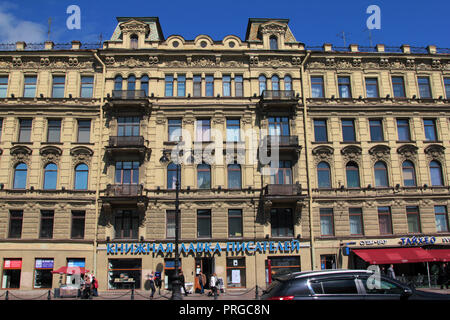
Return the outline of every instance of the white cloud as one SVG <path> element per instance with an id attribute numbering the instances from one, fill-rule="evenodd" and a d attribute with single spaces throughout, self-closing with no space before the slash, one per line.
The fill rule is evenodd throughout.
<path id="1" fill-rule="evenodd" d="M 47 27 L 41 24 L 30 21 L 23 20 L 19 18 L 9 11 L 15 6 L 7 3 L 2 3 L 0 6 L 0 43 L 14 43 L 17 41 L 24 41 L 28 43 L 40 43 L 45 41 L 47 37 Z"/>

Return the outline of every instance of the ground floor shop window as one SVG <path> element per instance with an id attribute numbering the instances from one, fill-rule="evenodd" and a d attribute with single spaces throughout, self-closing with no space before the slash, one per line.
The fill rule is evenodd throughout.
<path id="1" fill-rule="evenodd" d="M 266 260 L 266 282 L 269 283 L 269 263 L 270 265 L 270 272 L 272 276 L 279 274 L 281 274 L 301 271 L 300 262 L 300 256 L 279 256 L 277 257 L 268 257 L 268 260 Z M 269 262 L 270 259 L 270 264 Z"/>
<path id="2" fill-rule="evenodd" d="M 22 265 L 22 260 L 20 259 L 5 259 L 4 262 L 3 266 L 2 285 L 2 289 L 15 289 L 20 288 L 21 269 Z"/>
<path id="3" fill-rule="evenodd" d="M 141 289 L 142 269 L 142 263 L 141 259 L 109 259 L 108 264 L 108 289 L 114 290 L 119 289 L 130 289 L 134 288 Z"/>
<path id="4" fill-rule="evenodd" d="M 68 258 L 67 261 L 67 267 L 72 268 L 76 269 L 74 268 L 85 268 L 85 259 L 83 258 Z M 66 284 L 75 284 L 77 279 L 75 278 L 80 275 L 72 275 L 68 274 L 66 278 Z"/>
<path id="5" fill-rule="evenodd" d="M 43 289 L 43 288 L 48 289 L 52 288 L 52 284 L 53 276 L 52 272 L 54 267 L 54 260 L 52 259 L 36 259 L 35 261 L 34 284 L 34 288 L 38 288 Z"/>
<path id="6" fill-rule="evenodd" d="M 172 281 L 174 280 L 175 272 L 175 259 L 165 259 L 164 262 L 164 280 L 163 278 L 165 290 L 166 289 L 171 290 L 172 288 Z M 182 268 L 181 260 L 179 260 L 178 265 L 179 270 L 183 269 Z"/>
<path id="7" fill-rule="evenodd" d="M 321 268 L 322 270 L 329 269 L 336 269 L 336 255 L 322 255 L 320 256 L 321 264 Z"/>
<path id="8" fill-rule="evenodd" d="M 246 288 L 246 266 L 245 257 L 232 257 L 227 259 L 227 288 Z"/>

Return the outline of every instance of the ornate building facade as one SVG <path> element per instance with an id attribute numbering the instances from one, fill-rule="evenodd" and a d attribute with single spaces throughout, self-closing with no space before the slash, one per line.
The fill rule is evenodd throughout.
<path id="1" fill-rule="evenodd" d="M 450 149 L 450 53 L 431 45 L 425 49 L 410 47 L 392 48 L 383 46 L 336 48 L 329 44 L 311 48 L 295 39 L 286 19 L 249 19 L 245 41 L 231 34 L 218 42 L 203 34 L 190 41 L 178 35 L 164 37 L 158 18 L 120 18 L 110 39 L 95 49 L 74 40 L 70 46 L 48 43 L 38 48 L 19 42 L 12 48 L 5 45 L 0 53 L 0 243 L 2 288 L 39 289 L 56 287 L 60 278 L 51 272 L 63 266 L 87 268 L 97 276 L 100 290 L 143 287 L 150 271 L 161 272 L 167 288 L 174 269 L 175 195 L 177 176 L 180 183 L 181 266 L 187 281 L 195 284 L 197 272 L 218 273 L 227 289 L 266 286 L 269 273 L 293 270 L 365 267 L 364 249 L 415 247 L 420 238 L 421 249 L 447 249 L 450 237 L 448 220 Z M 184 161 L 173 159 L 177 153 Z"/>

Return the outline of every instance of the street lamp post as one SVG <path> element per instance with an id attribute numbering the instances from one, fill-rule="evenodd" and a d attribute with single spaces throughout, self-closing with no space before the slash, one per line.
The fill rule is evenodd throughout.
<path id="1" fill-rule="evenodd" d="M 175 210 L 175 274 L 175 278 L 172 282 L 172 293 L 171 300 L 182 300 L 181 289 L 181 285 L 179 277 L 179 251 L 178 247 L 179 241 L 179 195 L 180 183 L 179 179 L 180 171 L 180 165 L 176 163 L 176 181 L 175 185 L 176 189 Z M 160 160 L 165 163 L 169 162 L 169 159 L 164 154 Z"/>

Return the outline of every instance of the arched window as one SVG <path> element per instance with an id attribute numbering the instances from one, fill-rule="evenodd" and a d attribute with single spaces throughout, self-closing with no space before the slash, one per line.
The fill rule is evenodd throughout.
<path id="1" fill-rule="evenodd" d="M 385 163 L 381 161 L 378 161 L 374 166 L 375 182 L 375 186 L 378 187 L 387 187 L 388 185 L 387 167 Z"/>
<path id="2" fill-rule="evenodd" d="M 321 188 L 330 188 L 331 186 L 331 172 L 329 164 L 325 162 L 320 162 L 317 167 L 318 181 L 318 187 Z"/>
<path id="3" fill-rule="evenodd" d="M 122 80 L 123 82 L 122 76 L 119 75 L 115 77 L 114 82 L 114 90 L 122 90 Z"/>
<path id="4" fill-rule="evenodd" d="M 402 166 L 403 178 L 404 186 L 408 187 L 412 186 L 416 186 L 416 181 L 414 164 L 410 161 L 409 162 L 408 160 L 403 162 Z"/>
<path id="5" fill-rule="evenodd" d="M 135 34 L 134 34 L 130 36 L 130 45 L 131 49 L 137 49 L 138 47 L 138 36 Z"/>
<path id="6" fill-rule="evenodd" d="M 276 36 L 271 36 L 269 39 L 270 46 L 270 50 L 278 50 L 278 40 Z"/>
<path id="7" fill-rule="evenodd" d="M 140 89 L 144 91 L 144 95 L 147 96 L 148 96 L 149 82 L 149 77 L 147 75 L 143 75 L 140 80 L 141 87 L 142 88 Z"/>
<path id="8" fill-rule="evenodd" d="M 441 165 L 438 161 L 434 160 L 430 162 L 430 169 L 431 185 L 434 186 L 442 186 L 443 184 L 443 180 L 442 169 Z"/>
<path id="9" fill-rule="evenodd" d="M 267 83 L 266 77 L 264 75 L 260 75 L 259 78 L 259 93 L 260 95 L 266 90 L 267 86 L 266 81 Z"/>
<path id="10" fill-rule="evenodd" d="M 88 188 L 88 177 L 89 169 L 87 165 L 85 164 L 78 164 L 75 168 L 75 190 L 87 190 Z"/>
<path id="11" fill-rule="evenodd" d="M 202 163 L 204 164 L 199 164 L 197 168 L 197 184 L 199 189 L 210 189 L 211 187 L 211 169 L 210 165 L 206 164 Z"/>
<path id="12" fill-rule="evenodd" d="M 24 163 L 18 163 L 15 168 L 14 175 L 13 188 L 16 189 L 26 189 L 27 175 L 27 165 Z"/>
<path id="13" fill-rule="evenodd" d="M 178 180 L 181 185 L 181 168 L 179 164 L 170 163 L 167 168 L 167 188 L 170 189 L 176 189 L 177 173 L 177 168 L 178 170 Z"/>
<path id="14" fill-rule="evenodd" d="M 56 189 L 57 183 L 57 165 L 53 163 L 50 163 L 45 166 L 44 171 L 44 183 L 43 188 L 52 190 Z"/>
<path id="15" fill-rule="evenodd" d="M 292 89 L 292 78 L 288 75 L 287 74 L 284 78 L 284 90 L 289 91 L 293 90 Z"/>
<path id="16" fill-rule="evenodd" d="M 271 79 L 272 85 L 272 90 L 277 91 L 281 90 L 280 89 L 279 81 L 279 77 L 277 75 L 273 75 Z"/>
<path id="17" fill-rule="evenodd" d="M 127 90 L 130 91 L 134 91 L 136 88 L 136 77 L 133 75 L 129 75 L 127 81 Z"/>
<path id="18" fill-rule="evenodd" d="M 241 180 L 241 166 L 238 164 L 229 164 L 228 167 L 228 188 L 231 189 L 241 189 L 242 185 Z"/>
<path id="19" fill-rule="evenodd" d="M 359 168 L 357 164 L 353 162 L 349 162 L 346 166 L 347 188 L 359 188 L 360 186 Z"/>

